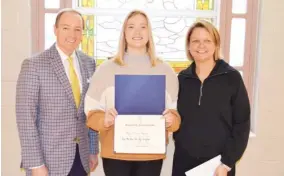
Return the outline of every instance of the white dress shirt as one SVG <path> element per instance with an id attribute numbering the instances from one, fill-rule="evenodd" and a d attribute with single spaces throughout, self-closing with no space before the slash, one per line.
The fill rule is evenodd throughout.
<path id="1" fill-rule="evenodd" d="M 69 56 L 68 56 L 59 48 L 57 44 L 56 43 L 56 48 L 61 58 L 65 71 L 66 74 L 69 80 L 69 81 L 71 85 L 71 82 L 69 74 L 69 64 L 68 60 Z M 73 63 L 75 71 L 79 81 L 80 87 L 80 92 L 82 92 L 82 79 L 81 75 L 80 70 L 79 62 L 77 57 L 75 51 L 74 51 L 71 56 L 73 59 Z"/>

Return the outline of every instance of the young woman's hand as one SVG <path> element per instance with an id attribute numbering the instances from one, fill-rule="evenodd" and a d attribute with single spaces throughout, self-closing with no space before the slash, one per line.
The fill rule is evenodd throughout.
<path id="1" fill-rule="evenodd" d="M 166 123 L 166 127 L 168 127 L 172 126 L 173 122 L 174 122 L 175 116 L 174 114 L 169 111 L 171 110 L 166 109 L 163 113 L 163 115 L 165 119 Z"/>
<path id="2" fill-rule="evenodd" d="M 114 124 L 114 120 L 115 118 L 118 114 L 115 108 L 110 108 L 112 109 L 107 110 L 105 114 L 104 125 L 106 128 L 107 128 L 113 125 Z"/>

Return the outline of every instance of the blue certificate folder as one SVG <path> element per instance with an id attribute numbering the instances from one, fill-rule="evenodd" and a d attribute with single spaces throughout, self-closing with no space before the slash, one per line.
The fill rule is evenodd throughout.
<path id="1" fill-rule="evenodd" d="M 165 100 L 166 80 L 165 75 L 115 75 L 115 107 L 119 115 L 158 115 L 162 114 L 165 109 Z"/>

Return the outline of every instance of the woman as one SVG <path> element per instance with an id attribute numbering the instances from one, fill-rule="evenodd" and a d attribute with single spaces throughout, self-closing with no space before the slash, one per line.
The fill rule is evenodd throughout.
<path id="1" fill-rule="evenodd" d="M 116 74 L 137 75 L 166 75 L 166 109 L 163 114 L 166 121 L 166 132 L 174 132 L 179 128 L 180 118 L 176 110 L 176 105 L 178 89 L 178 79 L 172 68 L 167 64 L 156 58 L 150 23 L 148 18 L 144 12 L 138 11 L 132 11 L 127 17 L 123 25 L 119 46 L 119 50 L 116 56 L 112 59 L 104 62 L 93 75 L 89 89 L 86 95 L 85 104 L 85 111 L 87 115 L 87 125 L 91 128 L 100 132 L 101 154 L 105 176 L 159 176 L 165 154 L 125 154 L 115 153 L 113 148 L 114 132 L 114 119 L 118 114 L 114 107 L 114 78 Z"/>
<path id="2" fill-rule="evenodd" d="M 180 129 L 174 133 L 175 147 L 172 176 L 184 176 L 185 172 L 218 155 L 221 155 L 221 163 L 216 169 L 215 176 L 235 176 L 235 164 L 241 157 L 245 150 L 248 140 L 250 128 L 250 107 L 247 92 L 240 74 L 237 70 L 227 64 L 224 60 L 220 59 L 220 37 L 218 31 L 211 23 L 205 21 L 195 22 L 189 30 L 186 37 L 186 53 L 188 58 L 194 62 L 188 68 L 180 72 L 178 76 L 179 81 L 178 110 L 182 120 Z"/>

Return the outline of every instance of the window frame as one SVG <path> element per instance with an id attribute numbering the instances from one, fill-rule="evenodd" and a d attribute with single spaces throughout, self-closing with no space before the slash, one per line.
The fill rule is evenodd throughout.
<path id="1" fill-rule="evenodd" d="M 246 13 L 242 14 L 234 14 L 232 11 L 233 0 L 221 0 L 223 4 L 224 8 L 222 8 L 220 14 L 222 18 L 220 19 L 224 21 L 224 25 L 220 28 L 220 32 L 222 40 L 222 47 L 224 56 L 224 60 L 225 60 L 229 63 L 230 48 L 231 24 L 233 18 L 242 18 L 246 20 L 246 30 L 245 42 L 244 59 L 243 66 L 235 67 L 238 70 L 243 72 L 243 79 L 246 86 L 249 97 L 252 107 L 255 103 L 254 101 L 256 85 L 255 84 L 256 75 L 257 55 L 257 34 L 259 9 L 259 5 L 260 1 L 258 0 L 247 0 L 247 9 Z M 254 109 L 252 109 L 251 122 L 251 130 L 255 135 L 256 131 L 256 118 L 254 114 Z"/>
<path id="2" fill-rule="evenodd" d="M 61 9 L 66 8 L 71 8 L 72 6 L 72 2 L 71 5 L 69 0 L 59 0 L 60 4 L 60 7 L 58 8 L 45 8 L 45 0 L 31 0 L 31 19 L 32 23 L 31 30 L 33 35 L 32 36 L 32 53 L 37 53 L 44 50 L 45 46 L 45 38 L 44 40 L 45 34 L 45 14 L 48 13 L 58 13 Z"/>
<path id="3" fill-rule="evenodd" d="M 246 13 L 242 14 L 233 14 L 232 9 L 233 0 L 219 0 L 220 4 L 214 3 L 214 5 L 219 7 L 217 11 L 220 15 L 216 22 L 220 32 L 221 38 L 221 46 L 223 53 L 225 62 L 226 60 L 229 64 L 230 45 L 231 25 L 233 18 L 243 18 L 246 20 L 245 39 L 244 59 L 243 66 L 239 67 L 234 67 L 238 70 L 243 72 L 243 79 L 247 89 L 251 104 L 252 105 L 256 104 L 254 101 L 256 85 L 254 85 L 256 77 L 256 72 L 257 59 L 256 61 L 257 53 L 257 40 L 259 8 L 260 0 L 247 0 L 247 9 Z M 44 38 L 45 36 L 45 29 L 44 25 L 45 21 L 45 13 L 56 13 L 63 8 L 71 8 L 75 5 L 73 0 L 60 0 L 60 8 L 56 9 L 45 9 L 44 4 L 44 0 L 31 0 L 31 16 L 32 24 L 31 28 L 32 34 L 32 54 L 37 53 L 44 50 L 45 46 Z M 251 130 L 255 134 L 256 120 L 253 113 L 251 119 L 252 123 Z"/>

